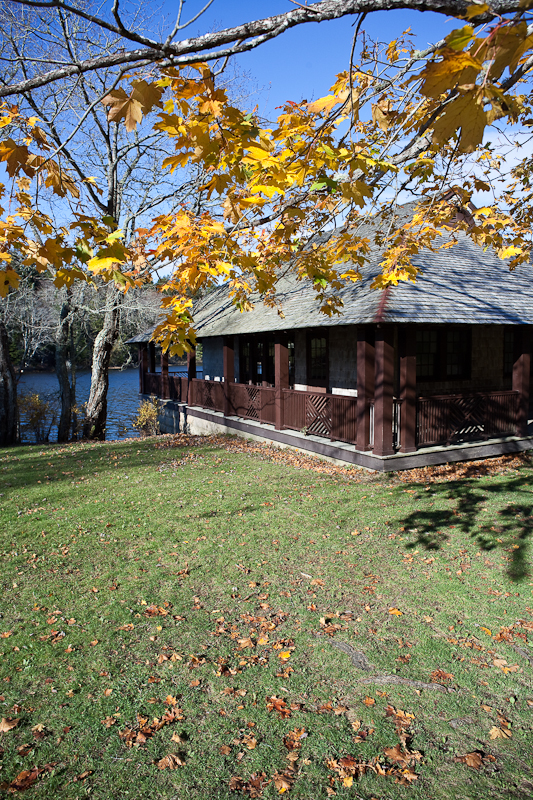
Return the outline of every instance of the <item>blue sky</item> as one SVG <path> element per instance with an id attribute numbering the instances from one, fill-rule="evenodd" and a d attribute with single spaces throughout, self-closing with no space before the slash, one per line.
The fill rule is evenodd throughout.
<path id="1" fill-rule="evenodd" d="M 296 102 L 306 99 L 310 101 L 327 94 L 336 74 L 348 67 L 356 17 L 350 16 L 339 20 L 301 25 L 262 45 L 255 50 L 237 57 L 240 67 L 250 74 L 251 79 L 257 83 L 260 93 L 256 98 L 261 113 L 272 117 L 275 108 L 288 100 Z M 387 11 L 368 15 L 362 26 L 373 39 L 389 42 L 410 26 L 415 35 L 415 45 L 420 48 L 439 39 L 461 24 L 456 20 L 449 20 L 441 15 L 407 11 Z M 182 33 L 182 38 L 234 26 L 244 22 L 281 13 L 296 8 L 289 0 L 263 0 L 259 2 L 240 0 L 215 0 L 203 16 Z M 189 19 L 206 4 L 198 0 L 188 0 L 185 6 L 185 14 Z M 170 19 L 174 14 L 178 3 L 173 0 L 165 0 L 161 12 Z"/>

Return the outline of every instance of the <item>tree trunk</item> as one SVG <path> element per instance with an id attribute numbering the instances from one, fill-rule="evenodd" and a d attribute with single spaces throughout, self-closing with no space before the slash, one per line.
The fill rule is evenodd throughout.
<path id="1" fill-rule="evenodd" d="M 15 371 L 10 356 L 8 335 L 4 323 L 0 320 L 0 446 L 15 444 L 18 440 L 18 416 L 17 389 Z"/>
<path id="2" fill-rule="evenodd" d="M 77 355 L 74 344 L 73 326 L 71 323 L 70 330 L 70 345 L 71 381 L 72 411 L 72 439 L 74 442 L 78 437 L 78 410 L 76 400 L 76 357 Z"/>
<path id="3" fill-rule="evenodd" d="M 122 295 L 113 285 L 109 285 L 103 327 L 96 337 L 93 348 L 93 355 L 90 394 L 86 409 L 86 414 L 83 429 L 83 438 L 105 440 L 107 418 L 107 395 L 109 379 L 108 375 L 111 352 L 118 335 L 120 316 L 120 307 L 122 300 Z"/>
<path id="4" fill-rule="evenodd" d="M 74 385 L 69 378 L 69 373 L 67 365 L 67 361 L 69 354 L 72 365 L 75 353 L 70 352 L 71 340 L 71 312 L 70 293 L 68 293 L 62 305 L 60 313 L 59 331 L 55 351 L 55 362 L 60 391 L 61 412 L 58 427 L 58 442 L 65 442 L 69 440 L 71 431 L 73 410 L 76 401 Z"/>

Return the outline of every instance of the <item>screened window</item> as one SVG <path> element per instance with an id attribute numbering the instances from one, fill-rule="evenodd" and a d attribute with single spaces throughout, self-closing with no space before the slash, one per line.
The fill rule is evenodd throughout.
<path id="1" fill-rule="evenodd" d="M 446 378 L 464 378 L 469 376 L 470 368 L 470 342 L 469 331 L 465 330 L 455 329 L 446 332 Z"/>
<path id="2" fill-rule="evenodd" d="M 311 336 L 310 343 L 309 376 L 308 383 L 320 382 L 322 383 L 327 380 L 327 341 L 325 336 Z"/>
<path id="3" fill-rule="evenodd" d="M 288 344 L 289 375 L 289 385 L 292 386 L 294 385 L 295 377 L 295 344 L 294 339 L 289 339 Z"/>
<path id="4" fill-rule="evenodd" d="M 438 357 L 439 351 L 438 330 L 423 330 L 417 332 L 417 352 L 416 356 L 417 362 L 417 377 L 430 379 L 438 377 Z"/>
<path id="5" fill-rule="evenodd" d="M 459 328 L 441 329 L 435 328 L 433 329 L 422 329 L 417 332 L 417 378 L 424 380 L 454 380 L 467 379 L 470 375 L 471 353 L 471 343 L 470 328 Z"/>

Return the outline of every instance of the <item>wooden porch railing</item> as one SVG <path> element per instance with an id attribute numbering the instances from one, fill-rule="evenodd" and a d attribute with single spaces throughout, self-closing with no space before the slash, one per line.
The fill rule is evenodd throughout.
<path id="1" fill-rule="evenodd" d="M 262 423 L 271 424 L 275 424 L 275 409 L 276 389 L 269 387 L 260 387 L 252 385 L 234 383 L 228 385 L 229 394 L 230 412 L 233 415 L 248 419 L 256 420 Z"/>
<path id="2" fill-rule="evenodd" d="M 307 434 L 312 434 L 325 437 L 331 440 L 355 443 L 357 435 L 357 402 L 356 398 L 342 396 L 291 390 L 283 390 L 283 402 L 284 428 L 303 431 Z"/>
<path id="3" fill-rule="evenodd" d="M 216 411 L 224 412 L 224 384 L 221 382 L 196 379 L 191 380 L 191 396 L 190 401 L 192 406 L 197 406 Z"/>
<path id="4" fill-rule="evenodd" d="M 182 376 L 169 374 L 169 379 L 168 383 L 169 389 L 169 399 L 176 402 L 186 403 L 188 398 L 188 379 Z"/>
<path id="5" fill-rule="evenodd" d="M 423 447 L 487 439 L 497 436 L 516 435 L 519 393 L 512 390 L 461 395 L 445 395 L 419 398 L 417 405 L 417 447 Z M 234 383 L 227 384 L 228 397 L 226 401 L 224 382 L 194 379 L 189 383 L 187 378 L 169 374 L 169 399 L 220 412 L 271 425 L 276 425 L 276 388 Z M 283 429 L 295 430 L 329 439 L 353 444 L 357 444 L 357 398 L 285 389 L 281 393 Z M 394 399 L 393 420 L 393 439 L 395 448 L 399 447 L 402 422 L 401 402 Z M 144 373 L 145 392 L 161 396 L 161 373 Z"/>
<path id="6" fill-rule="evenodd" d="M 437 396 L 419 398 L 417 406 L 417 446 L 437 445 L 476 440 L 485 440 L 491 437 L 516 434 L 519 393 L 514 391 L 500 391 L 461 395 Z"/>
<path id="7" fill-rule="evenodd" d="M 161 397 L 162 393 L 161 373 L 148 373 L 144 373 L 143 382 L 143 388 L 145 394 L 155 395 L 157 397 Z"/>

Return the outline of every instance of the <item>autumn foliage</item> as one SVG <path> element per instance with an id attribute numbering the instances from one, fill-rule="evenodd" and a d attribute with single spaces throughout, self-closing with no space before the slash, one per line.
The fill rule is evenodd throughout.
<path id="1" fill-rule="evenodd" d="M 418 270 L 411 259 L 422 248 L 450 247 L 460 229 L 482 247 L 490 247 L 512 267 L 529 262 L 531 251 L 530 171 L 529 158 L 506 164 L 498 131 L 517 136 L 530 128 L 532 112 L 529 78 L 533 50 L 532 17 L 525 7 L 517 14 L 478 24 L 488 5 L 470 5 L 458 27 L 424 53 L 411 46 L 409 32 L 387 45 L 361 50 L 358 62 L 336 77 L 329 94 L 313 102 L 287 103 L 273 124 L 233 105 L 206 63 L 184 68 L 165 67 L 131 76 L 102 98 L 109 120 L 133 135 L 140 124 L 165 134 L 175 151 L 160 166 L 171 173 L 201 176 L 197 194 L 173 213 L 161 213 L 127 239 L 113 218 L 84 213 L 84 183 L 74 179 L 35 118 L 22 118 L 16 105 L 5 105 L 0 123 L 6 134 L 0 153 L 12 185 L 3 189 L 5 207 L 0 225 L 0 292 L 4 295 L 19 282 L 10 257 L 17 250 L 26 263 L 53 273 L 57 286 L 98 279 L 113 281 L 124 290 L 154 279 L 154 266 L 171 265 L 171 274 L 160 285 L 166 317 L 155 333 L 164 347 L 180 353 L 194 342 L 192 303 L 198 293 L 225 282 L 235 305 L 248 310 L 257 296 L 275 307 L 277 282 L 288 269 L 313 286 L 325 315 L 341 312 L 340 287 L 361 278 L 361 270 L 378 248 L 382 270 L 373 283 L 377 289 L 416 279 Z M 59 225 L 39 200 L 39 190 L 62 202 L 64 224 Z M 415 202 L 400 219 L 390 214 L 390 204 L 412 198 Z M 490 204 L 477 208 L 471 200 L 478 192 L 493 194 Z"/>

